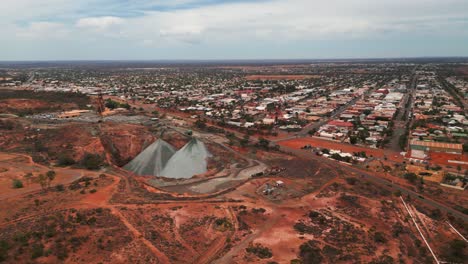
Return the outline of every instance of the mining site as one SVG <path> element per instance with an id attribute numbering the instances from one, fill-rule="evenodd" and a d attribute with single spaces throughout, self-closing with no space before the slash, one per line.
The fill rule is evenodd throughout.
<path id="1" fill-rule="evenodd" d="M 20 79 L 15 85 L 0 85 L 0 263 L 304 263 L 467 263 L 468 197 L 466 193 L 466 153 L 435 153 L 420 147 L 419 134 L 400 149 L 388 130 L 379 134 L 389 140 L 376 146 L 365 124 L 373 103 L 386 95 L 377 91 L 381 89 L 397 90 L 404 83 L 409 90 L 402 91 L 396 105 L 413 104 L 417 95 L 416 82 L 427 72 L 440 70 L 446 64 L 421 66 L 419 72 L 405 62 L 389 64 L 382 62 L 374 65 L 348 64 L 337 67 L 319 64 L 310 67 L 306 65 L 215 66 L 211 65 L 167 66 L 154 65 L 154 70 L 141 69 L 138 65 L 104 67 L 92 64 L 90 68 L 63 66 L 56 68 L 10 68 L 4 73 Z M 361 101 L 367 114 L 349 126 L 333 119 Z M 394 112 L 395 133 L 410 133 L 399 113 Z M 327 115 L 317 114 L 332 100 L 348 100 Z M 65 80 L 60 72 L 61 67 L 87 79 Z M 436 125 L 420 123 L 408 127 L 421 133 Z M 180 86 L 175 75 L 193 82 L 193 87 Z M 267 97 L 297 98 L 296 105 Z M 226 85 L 223 91 L 217 89 L 205 90 L 213 83 Z M 438 158 L 417 160 L 413 155 L 431 155 Z M 445 148 L 457 148 L 465 142 L 461 139 Z M 323 139 L 326 133 L 335 133 L 334 138 Z M 332 76 L 329 71 L 340 72 L 341 77 Z M 464 116 L 461 109 L 450 114 Z M 353 84 L 344 82 L 352 76 Z M 358 141 L 351 144 L 347 136 Z M 302 110 L 290 109 L 300 105 Z"/>

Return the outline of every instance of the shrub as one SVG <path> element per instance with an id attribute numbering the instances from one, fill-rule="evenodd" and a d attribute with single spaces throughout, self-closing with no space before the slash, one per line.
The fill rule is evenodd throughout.
<path id="1" fill-rule="evenodd" d="M 348 177 L 347 179 L 346 177 L 346 182 L 351 185 L 355 185 L 355 184 L 357 181 L 357 179 L 352 177 Z"/>
<path id="2" fill-rule="evenodd" d="M 409 182 L 414 183 L 415 183 L 418 177 L 415 173 L 405 173 L 404 176 L 404 178 L 408 180 Z"/>
<path id="3" fill-rule="evenodd" d="M 297 231 L 302 234 L 309 234 L 313 232 L 314 230 L 314 228 L 309 226 L 304 223 L 300 221 L 294 225 L 294 229 Z"/>
<path id="4" fill-rule="evenodd" d="M 465 262 L 468 256 L 465 254 L 465 250 L 467 246 L 465 242 L 461 240 L 457 239 L 455 239 L 450 242 L 446 247 L 444 251 L 444 257 L 447 261 L 451 262 L 460 263 L 465 263 Z"/>
<path id="5" fill-rule="evenodd" d="M 358 200 L 358 197 L 356 196 L 344 194 L 343 193 L 340 197 L 341 200 L 348 202 L 352 204 L 357 204 Z"/>
<path id="6" fill-rule="evenodd" d="M 232 228 L 232 223 L 226 218 L 219 218 L 215 220 L 214 224 L 216 229 L 223 232 L 227 230 Z"/>
<path id="7" fill-rule="evenodd" d="M 262 214 L 266 212 L 267 211 L 263 208 L 252 208 L 252 213 L 261 213 Z"/>
<path id="8" fill-rule="evenodd" d="M 78 182 L 72 182 L 74 183 L 70 184 L 69 189 L 72 190 L 77 190 L 82 188 L 81 184 Z"/>
<path id="9" fill-rule="evenodd" d="M 55 190 L 58 192 L 63 192 L 65 189 L 63 184 L 60 184 L 55 186 Z"/>
<path id="10" fill-rule="evenodd" d="M 103 162 L 103 160 L 101 156 L 97 154 L 93 154 L 87 153 L 83 158 L 81 161 L 81 165 L 85 167 L 86 169 L 91 170 L 95 170 L 99 169 Z"/>
<path id="11" fill-rule="evenodd" d="M 309 218 L 312 218 L 310 219 L 318 217 L 320 214 L 316 211 L 310 211 L 309 214 Z"/>
<path id="12" fill-rule="evenodd" d="M 12 183 L 12 187 L 15 189 L 23 188 L 24 186 L 21 180 L 17 179 L 14 179 Z"/>
<path id="13" fill-rule="evenodd" d="M 58 165 L 61 166 L 71 166 L 71 165 L 75 164 L 75 160 L 69 156 L 64 154 L 61 154 L 58 158 Z"/>
<path id="14" fill-rule="evenodd" d="M 55 254 L 59 260 L 65 260 L 68 256 L 67 247 L 60 243 L 57 243 L 55 247 Z"/>
<path id="15" fill-rule="evenodd" d="M 395 263 L 394 259 L 390 256 L 386 255 L 383 255 L 371 261 L 369 264 L 391 264 Z"/>
<path id="16" fill-rule="evenodd" d="M 300 246 L 300 251 L 299 256 L 300 256 L 303 263 L 315 264 L 319 264 L 323 262 L 323 257 L 320 252 L 321 252 L 320 248 L 319 248 L 315 245 L 314 241 L 308 241 Z"/>
<path id="17" fill-rule="evenodd" d="M 401 232 L 402 234 L 404 230 L 403 229 L 403 225 L 399 222 L 395 223 L 392 227 L 392 233 L 393 237 L 397 237 L 400 236 Z"/>
<path id="18" fill-rule="evenodd" d="M 263 246 L 260 244 L 250 244 L 246 249 L 247 252 L 253 254 L 262 259 L 271 258 L 273 255 L 271 251 L 268 247 Z"/>
<path id="19" fill-rule="evenodd" d="M 94 193 L 98 190 L 95 189 L 93 189 L 89 191 L 91 192 L 89 193 Z"/>
<path id="20" fill-rule="evenodd" d="M 378 243 L 383 243 L 387 242 L 387 240 L 383 233 L 379 232 L 376 232 L 374 235 L 374 241 Z"/>
<path id="21" fill-rule="evenodd" d="M 1 240 L 0 241 L 0 262 L 2 262 L 6 260 L 8 255 L 8 251 L 10 248 L 10 246 L 7 241 Z"/>
<path id="22" fill-rule="evenodd" d="M 34 259 L 41 257 L 44 255 L 44 246 L 41 244 L 33 244 L 31 254 L 31 258 Z"/>

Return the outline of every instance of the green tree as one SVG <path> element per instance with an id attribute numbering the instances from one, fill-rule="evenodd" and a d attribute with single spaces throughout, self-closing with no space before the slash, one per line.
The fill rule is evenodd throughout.
<path id="1" fill-rule="evenodd" d="M 61 166 L 69 166 L 75 164 L 75 160 L 71 157 L 65 154 L 60 154 L 58 158 L 58 165 Z"/>
<path id="2" fill-rule="evenodd" d="M 12 187 L 15 189 L 23 188 L 24 187 L 22 181 L 18 179 L 14 179 L 12 183 Z"/>
<path id="3" fill-rule="evenodd" d="M 268 149 L 270 142 L 270 141 L 262 137 L 260 139 L 259 137 L 258 145 L 263 148 Z"/>
<path id="4" fill-rule="evenodd" d="M 205 129 L 206 127 L 206 122 L 201 120 L 202 119 L 198 119 L 195 123 L 196 127 L 200 129 Z"/>
<path id="5" fill-rule="evenodd" d="M 56 176 L 56 172 L 52 170 L 51 170 L 47 172 L 46 175 L 48 179 L 48 187 L 50 188 L 51 183 L 55 178 Z"/>
<path id="6" fill-rule="evenodd" d="M 415 183 L 418 177 L 415 173 L 405 173 L 404 176 L 404 178 L 408 180 L 409 182 L 414 183 Z"/>
<path id="7" fill-rule="evenodd" d="M 46 175 L 42 174 L 39 174 L 38 178 L 37 179 L 38 182 L 44 191 L 47 186 L 48 179 Z"/>
<path id="8" fill-rule="evenodd" d="M 461 240 L 457 239 L 455 239 L 450 242 L 444 251 L 444 256 L 447 261 L 458 263 L 464 263 L 465 260 L 466 262 L 467 255 L 465 254 L 465 250 L 467 246 L 465 242 Z"/>
<path id="9" fill-rule="evenodd" d="M 99 169 L 102 164 L 103 161 L 101 157 L 97 154 L 94 154 L 86 153 L 81 162 L 81 165 L 85 167 L 86 169 L 91 170 L 95 170 Z"/>
<path id="10" fill-rule="evenodd" d="M 105 108 L 106 107 L 110 109 L 114 109 L 119 107 L 119 103 L 110 99 L 107 99 L 105 104 Z"/>

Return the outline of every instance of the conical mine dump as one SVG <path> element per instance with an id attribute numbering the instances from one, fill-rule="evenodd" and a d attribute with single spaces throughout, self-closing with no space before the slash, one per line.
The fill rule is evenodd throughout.
<path id="1" fill-rule="evenodd" d="M 133 172 L 138 175 L 148 175 L 159 176 L 167 163 L 176 151 L 170 144 L 161 139 L 159 139 L 149 146 L 129 163 L 123 167 L 126 169 Z"/>
<path id="2" fill-rule="evenodd" d="M 207 170 L 207 160 L 211 155 L 208 151 L 204 143 L 196 138 L 191 139 L 185 146 L 174 154 L 167 163 L 165 167 L 161 172 L 161 176 L 172 178 L 189 178 L 195 175 L 205 173 Z"/>

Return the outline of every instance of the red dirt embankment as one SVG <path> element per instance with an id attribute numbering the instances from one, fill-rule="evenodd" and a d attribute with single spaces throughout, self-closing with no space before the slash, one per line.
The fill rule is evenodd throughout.
<path id="1" fill-rule="evenodd" d="M 46 150 L 41 150 L 41 155 L 53 160 L 63 155 L 69 156 L 76 161 L 80 161 L 86 153 L 97 154 L 101 155 L 105 153 L 108 162 L 121 166 L 125 164 L 139 154 L 143 149 L 156 140 L 148 128 L 140 125 L 111 123 L 91 124 L 84 125 L 80 123 L 70 123 L 55 127 L 51 126 L 40 130 L 31 129 L 14 133 L 4 130 L 0 132 L 6 131 L 6 133 L 0 133 L 0 147 L 7 149 L 15 148 L 26 149 L 37 142 Z M 14 123 L 15 127 L 22 124 Z"/>
<path id="2" fill-rule="evenodd" d="M 34 99 L 5 99 L 0 101 L 0 108 L 6 112 L 10 112 L 12 113 L 23 110 L 28 110 L 51 109 L 58 108 L 68 110 L 78 107 L 74 104 L 59 104 L 51 103 L 46 101 Z"/>

